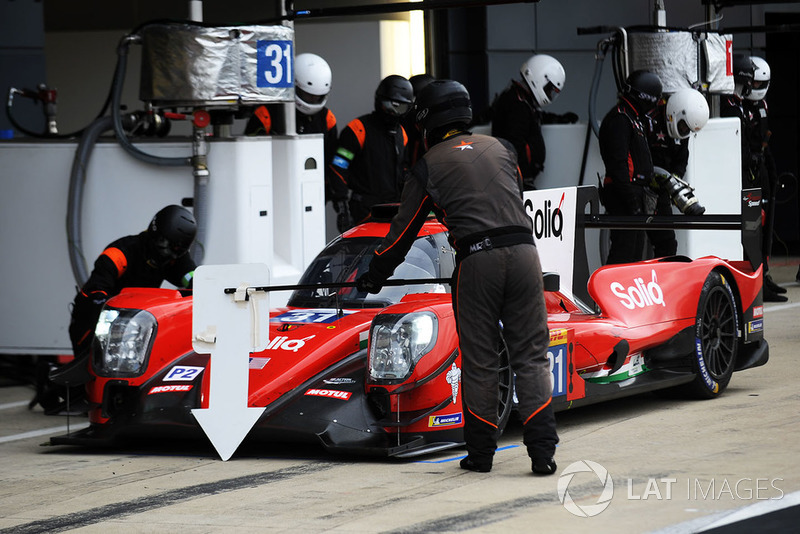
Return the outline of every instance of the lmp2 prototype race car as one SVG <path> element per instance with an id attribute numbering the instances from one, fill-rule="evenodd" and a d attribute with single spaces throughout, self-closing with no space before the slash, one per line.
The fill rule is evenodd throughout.
<path id="1" fill-rule="evenodd" d="M 385 286 L 377 295 L 358 292 L 353 282 L 366 270 L 376 246 L 387 232 L 390 220 L 374 220 L 351 229 L 329 243 L 309 266 L 285 306 L 269 310 L 269 339 L 263 351 L 249 353 L 246 406 L 261 409 L 246 439 L 276 442 L 314 442 L 331 451 L 405 458 L 463 445 L 463 412 L 460 394 L 461 361 L 447 277 L 454 271 L 455 258 L 444 227 L 432 218 L 425 223 L 405 260 L 394 272 L 395 284 L 410 279 L 414 284 Z M 725 391 L 733 372 L 766 363 L 769 348 L 763 336 L 762 273 L 745 262 L 708 257 L 692 260 L 680 256 L 598 268 L 587 281 L 589 304 L 558 285 L 558 276 L 545 275 L 554 406 L 557 411 L 647 391 L 670 389 L 701 398 L 713 398 Z M 204 436 L 196 411 L 210 406 L 209 354 L 198 354 L 192 346 L 193 293 L 169 289 L 127 289 L 107 303 L 98 321 L 87 387 L 90 426 L 78 432 L 50 439 L 53 444 L 93 445 L 114 443 L 130 435 Z M 501 369 L 498 396 L 501 426 L 506 424 L 514 409 L 514 372 L 506 366 Z M 505 362 L 505 349 L 500 335 L 497 358 Z"/>

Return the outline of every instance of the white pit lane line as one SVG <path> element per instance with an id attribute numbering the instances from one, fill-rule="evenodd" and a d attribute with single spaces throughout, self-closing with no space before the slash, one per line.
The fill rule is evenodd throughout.
<path id="1" fill-rule="evenodd" d="M 54 427 L 32 431 L 22 433 L 13 435 L 0 437 L 0 444 L 26 439 L 48 435 L 55 435 L 67 432 L 67 431 L 72 432 L 84 429 L 89 427 L 89 422 L 75 424 L 74 425 Z"/>
<path id="2" fill-rule="evenodd" d="M 19 407 L 26 406 L 29 404 L 29 401 L 15 401 L 17 402 L 13 402 L 2 404 L 0 404 L 0 410 L 11 409 Z"/>

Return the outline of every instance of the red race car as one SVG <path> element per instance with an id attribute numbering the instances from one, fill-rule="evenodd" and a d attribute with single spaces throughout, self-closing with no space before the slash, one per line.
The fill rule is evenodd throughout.
<path id="1" fill-rule="evenodd" d="M 318 443 L 331 451 L 399 457 L 403 458 L 463 445 L 463 411 L 459 392 L 461 362 L 448 284 L 441 279 L 451 276 L 456 262 L 444 227 L 431 218 L 423 227 L 411 251 L 392 278 L 417 280 L 413 285 L 386 286 L 378 295 L 359 293 L 351 283 L 366 269 L 374 249 L 388 230 L 388 220 L 370 222 L 352 229 L 330 243 L 309 266 L 285 307 L 269 311 L 269 341 L 263 351 L 250 354 L 247 406 L 263 408 L 247 439 Z M 554 407 L 559 410 L 647 391 L 671 388 L 702 399 L 716 397 L 726 389 L 733 372 L 766 363 L 769 349 L 764 339 L 760 268 L 753 270 L 748 263 L 709 257 L 693 260 L 675 257 L 597 269 L 585 285 L 593 303 L 587 304 L 558 288 L 558 275 L 546 274 Z M 165 434 L 203 437 L 203 430 L 191 410 L 209 407 L 209 356 L 192 349 L 192 293 L 167 289 L 128 289 L 108 302 L 98 322 L 87 387 L 90 427 L 74 434 L 51 438 L 54 444 L 100 444 L 135 435 Z M 507 366 L 502 370 L 498 397 L 503 425 L 514 410 L 514 373 Z M 504 359 L 503 341 L 497 347 L 498 357 Z"/>

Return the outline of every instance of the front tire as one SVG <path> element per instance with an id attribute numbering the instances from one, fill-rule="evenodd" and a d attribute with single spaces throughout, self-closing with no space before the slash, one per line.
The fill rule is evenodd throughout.
<path id="1" fill-rule="evenodd" d="M 723 274 L 716 271 L 709 274 L 703 286 L 698 305 L 695 330 L 696 336 L 695 352 L 692 357 L 692 369 L 695 374 L 695 380 L 687 385 L 688 392 L 695 397 L 705 399 L 715 398 L 725 390 L 731 378 L 735 366 L 738 349 L 738 316 L 734 291 Z"/>

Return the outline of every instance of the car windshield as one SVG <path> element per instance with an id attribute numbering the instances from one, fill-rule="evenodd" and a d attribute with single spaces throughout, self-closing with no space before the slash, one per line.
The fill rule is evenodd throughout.
<path id="1" fill-rule="evenodd" d="M 336 240 L 318 255 L 302 276 L 299 285 L 316 285 L 342 283 L 352 283 L 367 270 L 375 249 L 381 241 L 381 237 L 360 237 Z M 449 284 L 431 283 L 383 287 L 377 295 L 360 292 L 355 287 L 325 287 L 295 290 L 287 304 L 293 307 L 334 307 L 353 308 L 382 307 L 399 302 L 402 297 L 411 293 L 450 292 Z M 409 251 L 404 260 L 396 269 L 390 279 L 419 279 L 451 277 L 453 269 L 453 253 L 443 234 L 419 237 Z"/>

